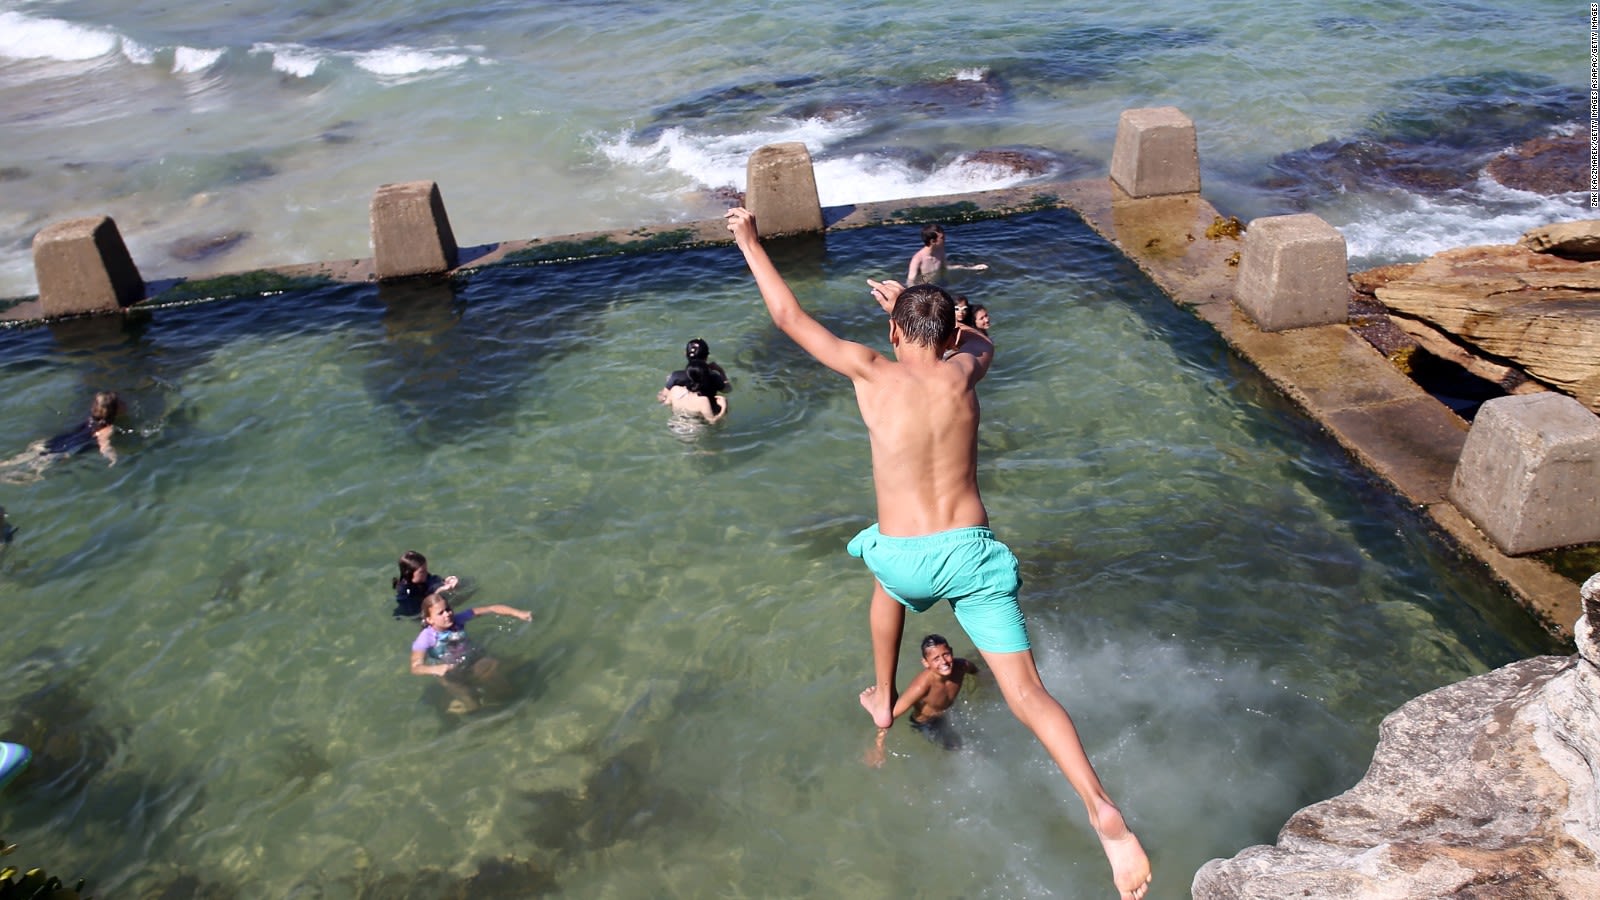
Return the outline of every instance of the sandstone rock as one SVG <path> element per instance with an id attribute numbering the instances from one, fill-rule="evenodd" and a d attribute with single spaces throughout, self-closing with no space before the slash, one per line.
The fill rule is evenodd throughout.
<path id="1" fill-rule="evenodd" d="M 1525 233 L 1518 244 L 1539 253 L 1545 253 L 1576 260 L 1600 260 L 1600 220 L 1587 220 L 1551 224 L 1532 229 Z"/>
<path id="2" fill-rule="evenodd" d="M 1600 263 L 1580 262 L 1531 251 L 1523 246 L 1489 246 L 1445 251 L 1421 263 L 1408 275 L 1375 288 L 1375 297 L 1394 313 L 1422 320 L 1501 362 L 1509 362 L 1541 382 L 1576 398 L 1590 409 L 1600 412 Z"/>
<path id="3" fill-rule="evenodd" d="M 1384 720 L 1372 765 L 1361 782 L 1345 794 L 1297 812 L 1280 831 L 1276 845 L 1249 847 L 1231 859 L 1209 861 L 1197 872 L 1191 887 L 1196 900 L 1280 900 L 1284 898 L 1600 898 L 1600 794 L 1594 776 L 1600 765 L 1600 669 L 1581 656 L 1527 659 L 1413 699 Z"/>
<path id="4" fill-rule="evenodd" d="M 1514 189 L 1549 195 L 1588 190 L 1588 132 L 1584 131 L 1573 135 L 1534 138 L 1519 145 L 1490 161 L 1486 168 L 1487 174 L 1501 184 Z"/>

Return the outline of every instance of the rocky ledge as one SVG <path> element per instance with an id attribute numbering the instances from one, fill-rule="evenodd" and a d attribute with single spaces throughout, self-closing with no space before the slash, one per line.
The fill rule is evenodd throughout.
<path id="1" fill-rule="evenodd" d="M 1408 347 L 1404 341 L 1381 343 L 1375 321 L 1394 325 L 1431 354 L 1455 363 L 1510 392 L 1551 389 L 1572 395 L 1590 409 L 1600 413 L 1600 220 L 1552 224 L 1528 231 L 1517 245 L 1476 246 L 1445 251 L 1419 263 L 1388 266 L 1353 275 L 1353 323 L 1372 332 L 1368 338 L 1403 366 Z"/>
<path id="2" fill-rule="evenodd" d="M 1559 900 L 1600 897 L 1600 627 L 1600 577 L 1598 573 L 1581 588 L 1585 612 L 1575 630 L 1579 653 L 1571 657 L 1537 657 L 1434 691 L 1408 703 L 1384 719 L 1372 765 L 1360 783 L 1344 794 L 1301 810 L 1280 831 L 1276 845 L 1250 847 L 1231 859 L 1206 862 L 1191 883 L 1196 900 L 1281 900 L 1285 898 L 1505 898 Z"/>

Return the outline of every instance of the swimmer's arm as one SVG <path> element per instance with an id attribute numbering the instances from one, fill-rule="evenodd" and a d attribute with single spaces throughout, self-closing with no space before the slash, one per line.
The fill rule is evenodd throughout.
<path id="1" fill-rule="evenodd" d="M 669 389 L 663 388 L 658 391 L 657 398 L 658 402 L 664 405 L 671 405 L 672 400 Z"/>
<path id="2" fill-rule="evenodd" d="M 913 680 L 904 693 L 900 695 L 891 712 L 891 720 L 898 719 L 918 705 L 926 698 L 929 691 L 930 682 L 919 675 Z"/>
<path id="3" fill-rule="evenodd" d="M 525 621 L 531 620 L 531 612 L 501 604 L 490 604 L 485 606 L 473 607 L 474 615 L 489 614 L 509 616 Z"/>
<path id="4" fill-rule="evenodd" d="M 95 435 L 101 454 L 108 459 L 108 465 L 115 465 L 118 460 L 118 456 L 112 444 L 112 437 L 114 429 L 108 426 L 98 431 Z"/>
<path id="5" fill-rule="evenodd" d="M 989 268 L 987 264 L 982 263 L 970 264 L 963 264 L 947 263 L 947 268 L 953 270 L 980 271 L 985 271 Z"/>
<path id="6" fill-rule="evenodd" d="M 974 327 L 958 323 L 957 327 L 960 336 L 951 358 L 964 366 L 969 365 L 973 366 L 970 381 L 974 384 L 985 376 L 993 360 L 994 348 L 992 340 Z"/>
<path id="7" fill-rule="evenodd" d="M 720 410 L 707 417 L 708 424 L 717 422 L 726 415 L 729 410 L 729 403 L 726 397 L 718 397 Z"/>
<path id="8" fill-rule="evenodd" d="M 884 358 L 864 345 L 839 338 L 809 315 L 801 306 L 762 246 L 753 216 L 744 208 L 733 208 L 726 215 L 729 229 L 734 235 L 736 244 L 743 254 L 774 324 L 804 350 L 828 368 L 853 380 L 865 376 L 870 367 Z"/>
<path id="9" fill-rule="evenodd" d="M 450 672 L 451 666 L 446 664 L 425 665 L 425 650 L 412 650 L 410 669 L 413 674 L 432 676 L 442 676 Z"/>

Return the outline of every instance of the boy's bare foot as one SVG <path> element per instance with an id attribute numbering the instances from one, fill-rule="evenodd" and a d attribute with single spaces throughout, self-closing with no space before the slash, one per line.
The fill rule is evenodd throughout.
<path id="1" fill-rule="evenodd" d="M 1142 900 L 1148 891 L 1152 876 L 1148 858 L 1136 836 L 1128 829 L 1122 816 L 1115 806 L 1102 801 L 1098 808 L 1094 827 L 1113 870 L 1114 884 L 1120 892 L 1120 900 Z"/>
<path id="2" fill-rule="evenodd" d="M 888 729 L 892 724 L 892 713 L 894 698 L 889 691 L 880 694 L 876 686 L 871 686 L 860 692 L 859 699 L 861 704 L 871 716 L 875 724 L 881 729 Z"/>

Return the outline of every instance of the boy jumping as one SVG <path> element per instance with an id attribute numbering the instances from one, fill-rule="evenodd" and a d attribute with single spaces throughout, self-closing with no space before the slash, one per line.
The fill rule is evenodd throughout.
<path id="1" fill-rule="evenodd" d="M 869 435 L 878 521 L 851 540 L 848 552 L 863 559 L 875 577 L 869 616 L 876 683 L 860 699 L 879 728 L 889 728 L 896 700 L 895 673 L 907 606 L 920 612 L 942 599 L 950 601 L 958 621 L 979 650 L 1014 715 L 1036 735 L 1081 798 L 1108 859 L 1122 900 L 1143 899 L 1151 879 L 1147 855 L 1100 783 L 1068 714 L 1043 686 L 1034 661 L 1017 598 L 1020 581 L 1016 557 L 991 534 L 976 478 L 979 407 L 975 387 L 992 363 L 993 344 L 979 332 L 955 323 L 953 299 L 932 284 L 905 288 L 895 282 L 869 282 L 874 298 L 890 315 L 888 337 L 896 358 L 891 360 L 864 345 L 839 338 L 804 311 L 763 248 L 751 212 L 737 207 L 726 213 L 727 224 L 751 272 L 774 324 L 820 363 L 850 379 Z"/>

